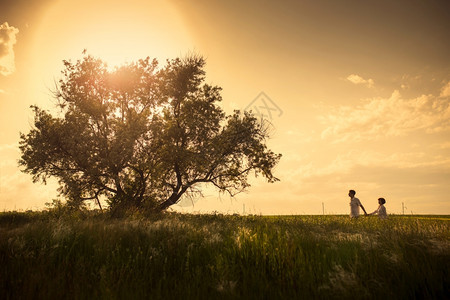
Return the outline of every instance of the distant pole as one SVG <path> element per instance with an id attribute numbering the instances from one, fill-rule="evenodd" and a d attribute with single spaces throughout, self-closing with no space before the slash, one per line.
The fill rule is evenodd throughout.
<path id="1" fill-rule="evenodd" d="M 325 215 L 324 210 L 324 202 L 322 202 L 322 205 L 323 215 Z"/>
<path id="2" fill-rule="evenodd" d="M 243 214 L 245 214 L 245 203 L 243 203 Z"/>

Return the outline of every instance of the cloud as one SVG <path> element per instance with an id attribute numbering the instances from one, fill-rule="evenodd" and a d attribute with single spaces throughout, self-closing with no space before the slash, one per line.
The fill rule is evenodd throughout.
<path id="1" fill-rule="evenodd" d="M 0 161 L 0 211 L 20 209 L 39 209 L 44 208 L 46 202 L 51 202 L 52 199 L 56 198 L 58 194 L 57 191 L 58 185 L 55 179 L 50 179 L 47 185 L 41 184 L 34 184 L 30 175 L 22 173 L 18 165 L 18 160 L 20 156 L 19 145 L 18 143 L 13 143 L 9 144 L 0 144 L 0 157 L 2 158 Z"/>
<path id="2" fill-rule="evenodd" d="M 14 56 L 14 52 L 13 47 L 16 42 L 16 36 L 18 33 L 20 31 L 6 22 L 0 25 L 0 74 L 4 76 L 10 75 L 15 71 Z"/>
<path id="3" fill-rule="evenodd" d="M 340 177 L 354 174 L 355 168 L 374 168 L 378 167 L 409 170 L 422 168 L 425 169 L 435 169 L 447 172 L 450 170 L 450 158 L 444 157 L 440 155 L 430 155 L 425 152 L 411 152 L 406 149 L 399 152 L 383 153 L 372 150 L 359 150 L 350 150 L 339 153 L 335 155 L 334 159 L 328 161 L 322 164 L 323 158 L 319 161 L 315 160 L 310 157 L 306 157 L 298 161 L 295 170 L 290 171 L 287 181 L 291 178 L 296 182 L 305 181 L 314 181 L 328 177 L 337 179 Z"/>
<path id="4" fill-rule="evenodd" d="M 450 95 L 450 80 L 441 90 L 440 97 L 449 97 Z"/>
<path id="5" fill-rule="evenodd" d="M 423 95 L 413 99 L 404 99 L 401 95 L 396 89 L 389 98 L 377 98 L 368 100 L 363 104 L 355 107 L 349 106 L 344 106 L 333 108 L 333 112 L 319 118 L 322 122 L 328 126 L 321 134 L 323 139 L 331 139 L 335 142 L 363 140 L 375 140 L 384 137 L 405 135 L 409 133 L 421 130 L 427 133 L 444 132 L 450 131 L 450 102 L 444 98 L 431 95 Z"/>
<path id="6" fill-rule="evenodd" d="M 320 195 L 326 206 L 333 211 L 345 214 L 347 206 L 336 206 L 333 200 L 340 201 L 346 197 L 345 189 L 353 188 L 361 192 L 363 199 L 376 199 L 382 195 L 389 198 L 390 209 L 393 213 L 394 204 L 400 204 L 404 200 L 411 204 L 412 199 L 419 199 L 423 202 L 422 206 L 417 205 L 414 210 L 426 211 L 430 209 L 429 205 L 433 203 L 444 202 L 446 207 L 440 208 L 447 212 L 450 207 L 445 201 L 446 197 L 450 191 L 448 184 L 450 177 L 450 158 L 444 157 L 438 154 L 434 155 L 429 154 L 426 150 L 413 152 L 408 149 L 398 152 L 389 151 L 381 153 L 375 150 L 347 149 L 339 152 L 332 160 L 324 159 L 322 155 L 319 160 L 306 159 L 298 164 L 297 172 L 281 178 L 281 184 L 283 185 L 300 199 L 311 198 L 310 193 Z M 430 195 L 435 201 L 429 202 Z M 375 205 L 376 201 L 371 204 Z"/>
<path id="7" fill-rule="evenodd" d="M 56 190 L 58 186 L 56 182 L 53 179 L 48 185 L 36 184 L 33 183 L 30 176 L 17 170 L 10 169 L 6 172 L 2 172 L 0 175 L 0 211 L 6 210 L 41 209 L 45 207 L 45 203 L 49 202 L 53 199 L 57 198 L 57 194 Z"/>
<path id="8" fill-rule="evenodd" d="M 367 79 L 367 80 L 358 75 L 354 74 L 350 74 L 346 79 L 354 84 L 361 84 L 365 85 L 370 88 L 374 87 L 374 83 L 373 79 Z"/>

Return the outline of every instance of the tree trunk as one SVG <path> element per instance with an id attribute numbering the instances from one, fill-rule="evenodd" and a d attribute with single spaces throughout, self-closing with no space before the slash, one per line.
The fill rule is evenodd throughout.
<path id="1" fill-rule="evenodd" d="M 101 212 L 103 212 L 103 210 L 99 199 L 97 195 L 95 198 L 99 207 Z"/>
<path id="2" fill-rule="evenodd" d="M 172 205 L 176 203 L 176 202 L 179 198 L 182 195 L 174 194 L 166 200 L 160 204 L 159 209 L 162 210 L 160 211 L 165 210 Z"/>
<path id="3" fill-rule="evenodd" d="M 180 192 L 177 193 L 175 192 L 166 200 L 160 204 L 159 208 L 160 210 L 164 210 L 171 206 L 171 205 L 175 204 L 187 189 L 187 187 L 183 187 Z"/>
<path id="4" fill-rule="evenodd" d="M 191 185 L 185 185 L 187 186 L 183 186 L 179 192 L 174 191 L 172 195 L 166 200 L 162 203 L 160 204 L 159 208 L 160 210 L 164 210 L 176 203 L 177 203 L 180 198 L 187 190 L 190 186 Z"/>

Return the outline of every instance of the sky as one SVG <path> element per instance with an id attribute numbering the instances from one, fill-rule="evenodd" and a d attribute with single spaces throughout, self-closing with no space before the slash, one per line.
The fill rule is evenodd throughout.
<path id="1" fill-rule="evenodd" d="M 252 185 L 246 192 L 231 198 L 208 187 L 202 187 L 205 197 L 200 199 L 186 199 L 172 209 L 179 211 L 260 214 L 349 214 L 348 190 L 353 188 L 368 212 L 375 211 L 378 197 L 385 197 L 388 214 L 450 214 L 450 2 L 446 0 L 353 1 L 349 0 L 222 1 L 214 0 L 130 0 L 126 1 L 106 0 L 3 0 L 0 4 L 0 210 L 15 210 L 40 209 L 57 197 L 57 185 L 51 181 L 46 185 L 32 182 L 31 176 L 22 173 L 17 164 L 20 154 L 18 148 L 19 134 L 30 130 L 33 119 L 30 104 L 51 110 L 55 103 L 51 92 L 63 69 L 62 60 L 80 60 L 84 49 L 112 66 L 150 56 L 161 60 L 197 53 L 206 57 L 206 82 L 223 87 L 223 109 L 229 114 L 235 109 L 253 111 L 270 120 L 273 125 L 269 148 L 283 156 L 273 173 L 281 180 L 272 184 L 259 177 L 251 180 Z"/>

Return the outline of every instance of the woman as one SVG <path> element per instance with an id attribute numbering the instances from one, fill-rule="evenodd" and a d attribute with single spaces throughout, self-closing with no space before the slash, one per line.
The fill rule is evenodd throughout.
<path id="1" fill-rule="evenodd" d="M 386 209 L 384 206 L 384 205 L 386 202 L 387 201 L 383 198 L 379 198 L 378 200 L 379 206 L 375 211 L 369 214 L 370 215 L 378 214 L 379 218 L 383 218 L 381 219 L 387 218 L 387 214 Z"/>

